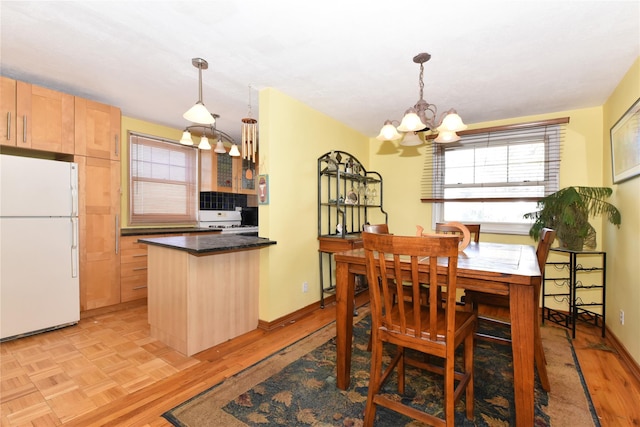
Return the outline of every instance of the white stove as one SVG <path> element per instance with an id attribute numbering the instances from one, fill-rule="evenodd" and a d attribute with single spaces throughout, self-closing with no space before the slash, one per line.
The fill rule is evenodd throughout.
<path id="1" fill-rule="evenodd" d="M 258 226 L 250 225 L 241 225 L 242 219 L 240 211 L 200 210 L 199 213 L 199 221 L 198 226 L 201 228 L 208 228 L 222 231 L 221 234 L 240 234 L 251 233 L 257 236 L 258 230 Z"/>

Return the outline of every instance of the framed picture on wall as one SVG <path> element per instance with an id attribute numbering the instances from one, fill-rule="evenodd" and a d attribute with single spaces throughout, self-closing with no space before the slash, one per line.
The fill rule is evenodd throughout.
<path id="1" fill-rule="evenodd" d="M 269 205 L 269 184 L 268 175 L 264 174 L 258 175 L 258 203 L 261 205 Z"/>
<path id="2" fill-rule="evenodd" d="M 613 183 L 618 183 L 634 177 L 640 175 L 640 97 L 612 127 L 610 132 L 611 146 Z"/>

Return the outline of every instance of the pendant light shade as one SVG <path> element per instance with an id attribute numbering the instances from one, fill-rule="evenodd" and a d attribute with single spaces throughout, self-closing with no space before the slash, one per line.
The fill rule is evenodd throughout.
<path id="1" fill-rule="evenodd" d="M 232 144 L 232 146 L 229 152 L 229 155 L 233 157 L 237 157 L 240 156 L 240 152 L 238 148 L 237 144 Z"/>
<path id="2" fill-rule="evenodd" d="M 466 129 L 468 125 L 465 125 L 460 117 L 454 109 L 450 109 L 446 114 L 447 114 L 444 118 L 441 125 L 436 129 L 440 132 L 446 131 L 455 132 L 461 131 Z"/>
<path id="3" fill-rule="evenodd" d="M 207 109 L 202 102 L 198 102 L 188 110 L 188 111 L 184 113 L 183 117 L 187 120 L 194 123 L 203 124 L 214 124 L 215 120 L 212 115 Z"/>
<path id="4" fill-rule="evenodd" d="M 400 145 L 405 146 L 415 146 L 422 145 L 424 141 L 422 140 L 417 132 L 409 132 L 404 135 L 404 137 L 400 143 Z"/>
<path id="5" fill-rule="evenodd" d="M 199 85 L 198 100 L 195 105 L 182 115 L 189 122 L 206 125 L 211 125 L 215 123 L 215 119 L 205 106 L 202 99 L 202 69 L 208 69 L 208 62 L 201 58 L 192 58 L 192 65 L 198 69 L 199 75 Z"/>
<path id="6" fill-rule="evenodd" d="M 221 154 L 225 154 L 226 152 L 222 139 L 218 139 L 218 141 L 214 150 L 215 153 Z"/>
<path id="7" fill-rule="evenodd" d="M 382 141 L 390 141 L 400 139 L 402 136 L 397 130 L 390 120 L 387 120 L 381 130 L 379 135 L 375 138 Z"/>
<path id="8" fill-rule="evenodd" d="M 206 135 L 203 135 L 198 146 L 199 149 L 204 150 L 211 150 L 212 147 L 211 146 Z"/>
<path id="9" fill-rule="evenodd" d="M 181 144 L 190 146 L 194 145 L 193 141 L 191 137 L 191 133 L 190 132 L 185 130 L 180 140 L 180 142 Z"/>
<path id="10" fill-rule="evenodd" d="M 406 111 L 404 116 L 397 130 L 401 132 L 413 132 L 421 130 L 425 128 L 426 126 L 421 120 L 414 108 L 411 108 Z"/>
<path id="11" fill-rule="evenodd" d="M 434 142 L 439 143 L 449 143 L 456 142 L 460 140 L 460 136 L 458 136 L 456 132 L 443 130 L 439 132 L 438 136 L 434 140 Z"/>

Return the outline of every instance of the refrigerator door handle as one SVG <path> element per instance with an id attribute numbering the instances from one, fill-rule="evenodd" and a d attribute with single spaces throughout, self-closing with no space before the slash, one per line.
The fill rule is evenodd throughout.
<path id="1" fill-rule="evenodd" d="M 71 260 L 72 266 L 72 277 L 74 278 L 78 277 L 78 218 L 71 218 L 72 230 Z"/>
<path id="2" fill-rule="evenodd" d="M 76 163 L 70 163 L 71 169 L 71 200 L 72 204 L 71 209 L 71 216 L 78 217 L 78 167 Z"/>

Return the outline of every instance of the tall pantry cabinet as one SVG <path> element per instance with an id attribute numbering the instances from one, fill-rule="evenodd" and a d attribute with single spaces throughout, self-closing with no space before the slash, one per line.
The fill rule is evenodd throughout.
<path id="1" fill-rule="evenodd" d="M 80 299 L 81 311 L 93 309 L 120 303 L 120 260 L 119 249 L 120 227 L 120 140 L 121 114 L 119 108 L 80 98 L 75 96 L 75 161 L 79 164 L 80 182 L 80 214 L 79 218 L 81 254 L 80 265 Z"/>

